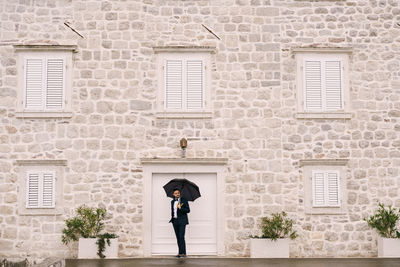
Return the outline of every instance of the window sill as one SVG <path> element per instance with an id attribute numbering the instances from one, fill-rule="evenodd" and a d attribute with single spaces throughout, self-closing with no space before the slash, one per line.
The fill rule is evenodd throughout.
<path id="1" fill-rule="evenodd" d="M 299 165 L 300 167 L 307 166 L 346 166 L 348 163 L 349 159 L 343 158 L 345 159 L 338 159 L 334 158 L 336 159 L 300 159 L 299 161 Z"/>
<path id="2" fill-rule="evenodd" d="M 346 112 L 298 112 L 295 116 L 296 119 L 351 119 L 352 117 L 352 113 Z"/>
<path id="3" fill-rule="evenodd" d="M 38 45 L 13 45 L 15 50 L 18 51 L 64 51 L 68 51 L 77 52 L 77 45 L 53 45 L 45 44 L 42 44 Z"/>
<path id="4" fill-rule="evenodd" d="M 212 112 L 157 112 L 156 114 L 156 118 L 161 119 L 211 119 L 212 117 Z"/>
<path id="5" fill-rule="evenodd" d="M 21 166 L 48 166 L 46 165 L 55 166 L 67 166 L 67 160 L 48 159 L 31 159 L 27 160 L 16 160 L 16 165 Z"/>
<path id="6" fill-rule="evenodd" d="M 63 215 L 62 208 L 30 208 L 22 207 L 24 208 L 20 208 L 19 213 L 18 211 L 19 215 Z"/>
<path id="7" fill-rule="evenodd" d="M 72 112 L 60 111 L 53 111 L 55 112 L 47 111 L 18 111 L 20 112 L 16 112 L 16 117 L 19 118 L 35 118 L 39 119 L 56 118 L 71 118 L 72 116 Z"/>
<path id="8" fill-rule="evenodd" d="M 216 51 L 216 47 L 210 46 L 154 46 L 153 49 L 155 53 L 170 52 L 204 52 L 215 53 Z"/>
<path id="9" fill-rule="evenodd" d="M 350 54 L 353 53 L 353 48 L 349 47 L 293 47 L 295 48 L 291 48 L 291 52 L 294 53 L 346 53 Z M 294 0 L 297 1 L 310 1 L 308 0 Z M 334 0 L 327 0 L 330 1 L 336 1 Z"/>
<path id="10" fill-rule="evenodd" d="M 305 213 L 309 215 L 345 215 L 346 213 L 343 209 L 342 207 L 311 207 L 313 208 L 308 208 Z"/>

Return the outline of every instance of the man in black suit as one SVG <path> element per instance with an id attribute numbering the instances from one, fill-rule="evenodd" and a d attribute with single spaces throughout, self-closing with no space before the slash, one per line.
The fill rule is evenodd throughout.
<path id="1" fill-rule="evenodd" d="M 168 222 L 172 222 L 174 228 L 179 250 L 179 254 L 175 257 L 181 258 L 185 258 L 186 256 L 185 232 L 186 225 L 189 224 L 188 219 L 187 213 L 191 211 L 187 200 L 181 197 L 179 189 L 174 189 L 173 194 L 174 198 L 171 202 L 171 220 Z"/>

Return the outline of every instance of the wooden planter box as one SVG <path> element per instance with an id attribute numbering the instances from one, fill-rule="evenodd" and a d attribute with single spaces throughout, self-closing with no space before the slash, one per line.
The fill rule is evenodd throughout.
<path id="1" fill-rule="evenodd" d="M 289 238 L 278 239 L 274 241 L 270 239 L 258 238 L 251 238 L 250 241 L 250 257 L 253 258 L 289 258 Z"/>
<path id="2" fill-rule="evenodd" d="M 79 238 L 78 257 L 80 259 L 96 259 L 100 258 L 97 254 L 98 251 L 97 238 Z M 105 245 L 105 250 L 103 253 L 106 257 L 107 258 L 118 258 L 118 239 L 116 238 L 112 238 L 114 239 L 110 239 L 110 246 L 108 246 L 107 241 Z"/>
<path id="3" fill-rule="evenodd" d="M 379 237 L 378 240 L 378 257 L 400 257 L 400 238 L 385 238 Z"/>

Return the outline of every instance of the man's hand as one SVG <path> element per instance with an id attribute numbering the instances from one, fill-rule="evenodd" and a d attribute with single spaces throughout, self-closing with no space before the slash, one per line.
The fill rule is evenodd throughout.
<path id="1" fill-rule="evenodd" d="M 181 209 L 181 208 L 183 204 L 184 203 L 178 203 L 177 207 L 179 208 L 177 209 Z"/>

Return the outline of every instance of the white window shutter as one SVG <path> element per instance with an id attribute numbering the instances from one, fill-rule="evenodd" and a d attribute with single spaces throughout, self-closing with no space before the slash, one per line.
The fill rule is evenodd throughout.
<path id="1" fill-rule="evenodd" d="M 27 191 L 26 208 L 55 208 L 55 182 L 56 178 L 55 176 L 55 172 L 45 172 L 42 171 L 38 172 L 29 172 L 27 176 Z"/>
<path id="2" fill-rule="evenodd" d="M 325 61 L 325 79 L 326 101 L 326 111 L 333 111 L 342 109 L 342 102 L 343 104 L 342 95 L 342 80 L 341 65 L 341 61 Z"/>
<path id="3" fill-rule="evenodd" d="M 40 177 L 38 173 L 28 173 L 27 180 L 27 192 L 26 207 L 29 208 L 38 208 L 40 205 Z"/>
<path id="4" fill-rule="evenodd" d="M 182 60 L 166 60 L 165 67 L 165 105 L 166 109 L 183 109 L 183 64 Z"/>
<path id="5" fill-rule="evenodd" d="M 50 208 L 55 206 L 55 177 L 54 173 L 43 173 L 42 192 L 42 207 L 46 208 Z"/>
<path id="6" fill-rule="evenodd" d="M 304 69 L 305 73 L 305 80 L 304 78 L 305 86 L 305 109 L 309 111 L 320 111 L 322 108 L 322 80 L 321 61 L 310 61 L 306 60 Z"/>
<path id="7" fill-rule="evenodd" d="M 25 109 L 32 109 L 37 110 L 43 108 L 43 93 L 44 81 L 43 79 L 44 59 L 36 59 L 28 58 L 25 62 Z"/>
<path id="8" fill-rule="evenodd" d="M 327 179 L 327 185 L 328 190 L 327 195 L 327 205 L 330 206 L 337 206 L 340 204 L 339 197 L 339 173 L 337 172 L 328 172 L 326 173 Z"/>
<path id="9" fill-rule="evenodd" d="M 187 89 L 186 93 L 187 103 L 187 110 L 199 109 L 203 109 L 203 95 L 204 89 L 203 68 L 204 68 L 202 60 L 186 60 L 186 77 Z"/>
<path id="10" fill-rule="evenodd" d="M 313 206 L 321 206 L 325 205 L 325 177 L 324 172 L 314 172 L 312 173 L 313 201 Z"/>
<path id="11" fill-rule="evenodd" d="M 340 206 L 340 176 L 338 171 L 313 171 L 312 176 L 313 206 L 318 207 L 336 207 Z"/>
<path id="12" fill-rule="evenodd" d="M 61 57 L 57 59 L 47 59 L 47 68 L 46 91 L 46 109 L 63 109 L 64 79 L 64 61 Z"/>

